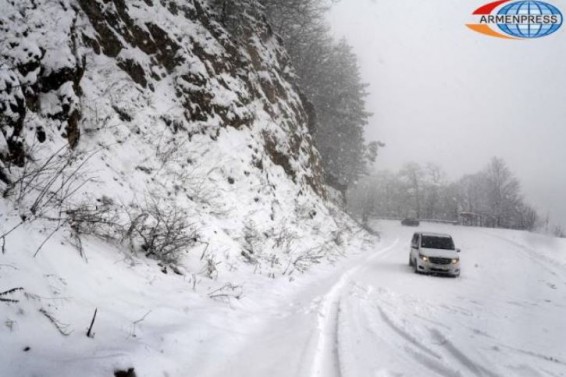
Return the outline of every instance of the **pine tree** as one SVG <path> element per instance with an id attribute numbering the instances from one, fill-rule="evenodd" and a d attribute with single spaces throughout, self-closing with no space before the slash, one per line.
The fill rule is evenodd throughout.
<path id="1" fill-rule="evenodd" d="M 251 34 L 253 24 L 264 16 L 263 9 L 264 9 L 259 0 L 212 0 L 211 3 L 213 10 L 217 13 L 219 22 L 228 30 L 235 39 L 240 39 L 244 38 L 249 34 Z"/>
<path id="2" fill-rule="evenodd" d="M 315 90 L 310 93 L 313 102 L 317 110 L 318 124 L 314 134 L 316 144 L 321 154 L 326 173 L 340 184 L 348 186 L 354 182 L 367 171 L 367 164 L 369 160 L 374 159 L 377 152 L 377 144 L 365 145 L 364 129 L 367 124 L 370 114 L 365 110 L 366 84 L 362 83 L 356 57 L 347 43 L 343 40 L 339 43 L 331 46 L 327 58 L 319 67 L 321 74 Z"/>
<path id="3" fill-rule="evenodd" d="M 297 74 L 299 87 L 313 107 L 316 114 L 316 121 L 312 132 L 326 172 L 328 184 L 343 192 L 362 175 L 367 172 L 368 164 L 376 159 L 378 147 L 384 145 L 375 142 L 366 144 L 364 130 L 370 115 L 365 108 L 365 98 L 367 94 L 367 85 L 362 82 L 356 56 L 345 40 L 335 42 L 332 38 L 325 20 L 325 13 L 331 3 L 326 0 L 262 0 L 268 18 L 275 30 L 282 38 L 289 53 Z"/>

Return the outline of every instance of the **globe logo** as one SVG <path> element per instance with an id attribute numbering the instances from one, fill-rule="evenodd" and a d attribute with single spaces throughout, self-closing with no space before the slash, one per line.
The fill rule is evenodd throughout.
<path id="1" fill-rule="evenodd" d="M 534 39 L 548 36 L 559 30 L 563 22 L 563 17 L 561 11 L 555 6 L 542 1 L 532 0 L 521 0 L 517 1 L 507 0 L 499 0 L 484 5 L 476 9 L 472 15 L 477 17 L 476 22 L 467 24 L 468 28 L 476 32 L 493 37 L 508 39 Z"/>
<path id="2" fill-rule="evenodd" d="M 540 38 L 551 34 L 558 30 L 562 24 L 562 14 L 556 7 L 550 4 L 538 1 L 519 1 L 507 5 L 499 10 L 498 15 L 513 16 L 540 16 L 538 17 L 522 17 L 528 22 L 524 23 L 498 23 L 497 25 L 501 31 L 518 38 Z M 532 20 L 536 22 L 533 23 L 529 22 Z M 545 18 L 548 22 L 544 23 Z M 554 18 L 549 16 L 555 16 Z M 551 21 L 556 20 L 556 22 Z"/>

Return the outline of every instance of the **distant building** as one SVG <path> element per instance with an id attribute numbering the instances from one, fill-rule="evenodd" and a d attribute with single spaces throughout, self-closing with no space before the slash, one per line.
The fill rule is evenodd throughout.
<path id="1" fill-rule="evenodd" d="M 495 221 L 491 215 L 485 213 L 479 212 L 460 212 L 458 218 L 460 224 L 466 226 L 489 227 L 495 227 Z"/>

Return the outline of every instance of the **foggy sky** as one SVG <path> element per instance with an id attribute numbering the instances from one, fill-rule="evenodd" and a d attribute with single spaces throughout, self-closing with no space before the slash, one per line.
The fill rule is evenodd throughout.
<path id="1" fill-rule="evenodd" d="M 384 141 L 387 145 L 379 153 L 376 169 L 397 169 L 407 161 L 436 162 L 445 169 L 450 179 L 481 170 L 494 155 L 503 158 L 521 182 L 526 201 L 535 206 L 543 216 L 549 213 L 553 221 L 566 225 L 566 25 L 553 35 L 536 40 L 504 40 L 475 33 L 465 27 L 466 22 L 474 22 L 471 14 L 476 8 L 490 1 L 475 0 L 463 1 L 439 0 L 420 1 L 408 0 L 340 0 L 328 15 L 336 38 L 345 37 L 358 55 L 363 78 L 369 85 L 368 110 L 374 114 L 367 128 L 367 139 Z M 566 13 L 566 0 L 548 1 Z"/>

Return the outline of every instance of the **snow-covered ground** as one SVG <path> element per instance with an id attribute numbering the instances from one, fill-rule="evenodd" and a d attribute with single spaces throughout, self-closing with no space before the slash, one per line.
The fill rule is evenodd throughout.
<path id="1" fill-rule="evenodd" d="M 245 345 L 236 352 L 230 352 L 221 365 L 209 363 L 201 376 L 382 376 L 566 376 L 566 243 L 561 240 L 521 232 L 459 227 L 450 225 L 424 224 L 418 229 L 451 233 L 461 250 L 462 276 L 456 279 L 413 274 L 408 266 L 409 241 L 414 228 L 404 228 L 393 222 L 379 222 L 373 225 L 384 231 L 382 241 L 371 250 L 348 260 L 335 271 L 318 276 L 297 289 L 282 296 L 277 306 L 261 312 L 261 320 L 253 318 L 253 324 L 242 326 L 237 333 L 248 327 L 254 328 L 243 335 L 230 334 L 245 338 Z"/>
<path id="2" fill-rule="evenodd" d="M 111 376 L 114 369 L 134 367 L 138 377 L 185 376 L 214 377 L 227 376 L 263 377 L 316 376 L 326 377 L 459 376 L 566 376 L 566 241 L 522 232 L 423 223 L 419 228 L 401 227 L 397 222 L 377 221 L 372 225 L 383 233 L 380 241 L 364 239 L 351 241 L 349 255 L 332 265 L 323 265 L 292 281 L 249 274 L 241 299 L 205 299 L 193 292 L 191 277 L 161 273 L 150 261 L 129 259 L 101 242 L 91 240 L 88 264 L 62 245 L 61 252 L 42 253 L 31 263 L 24 256 L 7 253 L 2 256 L 0 291 L 20 284 L 26 290 L 10 296 L 20 300 L 18 304 L 0 303 L 0 376 Z M 415 275 L 408 266 L 409 241 L 415 229 L 450 233 L 461 250 L 462 274 L 460 279 Z M 63 337 L 38 308 L 43 308 L 67 328 L 71 335 Z M 99 309 L 92 340 L 85 333 L 95 307 Z"/>

